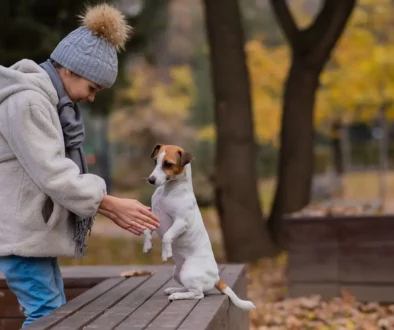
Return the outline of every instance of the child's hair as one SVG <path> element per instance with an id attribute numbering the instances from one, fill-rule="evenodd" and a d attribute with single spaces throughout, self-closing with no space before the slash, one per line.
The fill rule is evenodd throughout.
<path id="1" fill-rule="evenodd" d="M 50 59 L 50 61 L 56 69 L 60 69 L 64 67 L 52 59 Z"/>

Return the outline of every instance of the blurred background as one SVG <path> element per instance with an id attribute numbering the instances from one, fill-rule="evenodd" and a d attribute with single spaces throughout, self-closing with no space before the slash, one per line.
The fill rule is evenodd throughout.
<path id="1" fill-rule="evenodd" d="M 192 164 L 194 189 L 219 262 L 246 262 L 250 268 L 252 290 L 255 298 L 264 301 L 282 301 L 286 295 L 286 239 L 283 215 L 305 211 L 313 204 L 312 215 L 324 215 L 335 206 L 338 213 L 361 214 L 367 209 L 374 214 L 391 213 L 394 208 L 394 175 L 392 171 L 394 159 L 394 43 L 394 2 L 389 0 L 159 0 L 109 0 L 123 11 L 134 28 L 133 37 L 120 57 L 119 76 L 113 89 L 99 93 L 94 104 L 83 104 L 87 133 L 85 148 L 90 170 L 106 179 L 109 194 L 137 199 L 149 206 L 153 189 L 145 181 L 154 166 L 149 156 L 156 143 L 177 144 L 191 152 L 195 158 Z M 60 40 L 78 26 L 78 17 L 86 3 L 78 0 L 9 0 L 0 2 L 0 65 L 9 66 L 24 58 L 44 62 Z M 142 239 L 125 232 L 103 217 L 97 217 L 89 242 L 88 255 L 81 259 L 62 259 L 62 265 L 103 264 L 137 264 L 160 263 L 160 247 L 157 243 L 151 255 L 142 255 Z M 262 315 L 252 314 L 251 326 L 262 326 Z M 90 5 L 103 1 L 89 0 Z"/>

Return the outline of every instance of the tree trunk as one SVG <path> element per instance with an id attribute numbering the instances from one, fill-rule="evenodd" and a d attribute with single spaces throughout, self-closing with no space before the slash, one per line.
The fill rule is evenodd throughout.
<path id="1" fill-rule="evenodd" d="M 281 130 L 281 145 L 279 157 L 278 185 L 270 217 L 268 221 L 268 227 L 275 242 L 280 245 L 284 245 L 283 230 L 283 222 L 278 220 L 286 209 L 286 212 L 292 212 L 297 210 L 308 203 L 310 196 L 310 190 L 314 166 L 313 141 L 314 141 L 313 118 L 313 111 L 315 100 L 315 94 L 318 84 L 318 72 L 306 69 L 302 59 L 294 59 L 285 88 L 283 111 Z"/>
<path id="2" fill-rule="evenodd" d="M 262 212 L 260 206 L 257 186 L 256 153 L 250 95 L 249 79 L 245 61 L 244 46 L 244 39 L 239 8 L 236 0 L 204 0 L 205 5 L 207 34 L 210 47 L 211 65 L 215 103 L 215 117 L 217 132 L 215 190 L 217 208 L 220 218 L 227 260 L 231 262 L 242 262 L 256 259 L 262 256 L 273 255 L 274 251 L 267 231 L 263 223 Z"/>
<path id="3" fill-rule="evenodd" d="M 332 158 L 334 169 L 335 172 L 338 177 L 342 177 L 344 170 L 343 151 L 341 138 L 342 124 L 340 119 L 336 119 L 332 124 L 331 131 L 331 142 L 332 154 Z"/>
<path id="4" fill-rule="evenodd" d="M 314 157 L 313 150 L 314 139 L 313 114 L 315 99 L 315 94 L 318 86 L 320 73 L 328 60 L 331 52 L 344 29 L 346 23 L 354 7 L 355 0 L 326 0 L 320 12 L 314 21 L 308 28 L 301 30 L 297 27 L 285 0 L 271 0 L 275 14 L 288 40 L 292 50 L 292 64 L 286 83 L 282 118 L 281 141 L 277 189 L 268 225 L 273 240 L 283 248 L 285 244 L 284 227 L 282 215 L 299 210 L 308 204 L 310 197 L 310 193 L 313 174 L 313 161 Z"/>
<path id="5" fill-rule="evenodd" d="M 388 106 L 384 103 L 379 110 L 379 124 L 381 132 L 381 135 L 379 139 L 379 197 L 382 204 L 382 208 L 385 209 L 387 201 L 387 174 L 389 166 L 388 153 L 388 131 L 386 113 Z"/>

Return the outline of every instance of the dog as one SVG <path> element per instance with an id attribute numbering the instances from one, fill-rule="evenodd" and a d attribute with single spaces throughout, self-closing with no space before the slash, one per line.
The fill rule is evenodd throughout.
<path id="1" fill-rule="evenodd" d="M 152 211 L 160 220 L 160 226 L 156 230 L 161 239 L 162 247 L 162 259 L 165 263 L 172 257 L 175 262 L 173 273 L 173 279 L 182 286 L 165 288 L 165 294 L 169 295 L 169 301 L 187 299 L 202 299 L 205 293 L 215 287 L 222 293 L 227 295 L 235 306 L 243 310 L 250 310 L 256 307 L 251 301 L 241 300 L 230 287 L 225 284 L 219 277 L 219 270 L 213 253 L 211 244 L 194 194 L 192 182 L 191 161 L 195 158 L 179 146 L 157 144 L 150 155 L 155 163 L 154 170 L 147 179 L 150 184 L 157 187 L 152 197 Z M 152 248 L 152 230 L 148 229 L 144 231 L 144 238 L 143 253 L 149 253 Z"/>

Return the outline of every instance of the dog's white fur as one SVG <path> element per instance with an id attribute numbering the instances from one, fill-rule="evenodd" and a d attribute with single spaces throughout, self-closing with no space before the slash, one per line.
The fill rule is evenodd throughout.
<path id="1" fill-rule="evenodd" d="M 169 181 L 162 167 L 162 161 L 166 151 L 162 151 L 158 156 L 156 166 L 150 177 L 156 177 L 155 185 L 158 186 L 152 197 L 152 211 L 160 220 L 160 227 L 156 229 L 162 241 L 162 260 L 165 262 L 173 257 L 175 264 L 173 276 L 175 280 L 182 287 L 166 288 L 165 293 L 169 295 L 169 301 L 184 299 L 202 299 L 205 293 L 215 287 L 228 296 L 234 305 L 244 310 L 256 308 L 252 302 L 239 299 L 230 287 L 220 280 L 218 267 L 216 263 L 209 238 L 193 191 L 191 169 L 191 164 L 186 164 L 183 173 L 173 176 Z M 144 233 L 144 253 L 149 253 L 152 248 L 152 231 L 147 229 Z"/>

